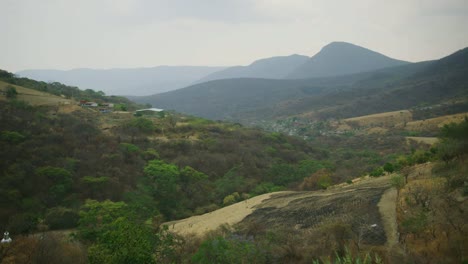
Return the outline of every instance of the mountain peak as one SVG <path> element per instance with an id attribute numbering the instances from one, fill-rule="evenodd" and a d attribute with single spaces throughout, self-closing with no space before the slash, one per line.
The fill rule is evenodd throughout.
<path id="1" fill-rule="evenodd" d="M 356 47 L 361 47 L 354 44 L 342 41 L 335 41 L 333 42 L 332 42 L 324 46 L 322 49 L 328 48 L 343 47 L 349 46 Z"/>
<path id="2" fill-rule="evenodd" d="M 288 76 L 288 78 L 299 79 L 345 75 L 376 70 L 378 69 L 402 65 L 408 63 L 404 61 L 396 60 L 379 53 L 357 45 L 345 42 L 332 42 L 325 46 L 315 55 L 309 59 L 306 63 L 299 67 Z"/>

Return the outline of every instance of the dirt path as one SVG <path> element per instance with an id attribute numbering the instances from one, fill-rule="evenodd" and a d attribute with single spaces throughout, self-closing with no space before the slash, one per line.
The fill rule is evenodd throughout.
<path id="1" fill-rule="evenodd" d="M 387 238 L 387 246 L 391 248 L 398 244 L 398 228 L 396 216 L 396 210 L 397 190 L 394 188 L 389 188 L 382 196 L 378 204 L 380 214 L 381 214 L 384 227 Z"/>

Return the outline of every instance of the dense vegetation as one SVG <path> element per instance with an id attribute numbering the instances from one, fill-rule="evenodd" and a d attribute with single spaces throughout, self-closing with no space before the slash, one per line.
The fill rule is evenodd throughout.
<path id="1" fill-rule="evenodd" d="M 190 117 L 180 117 L 174 114 L 160 118 L 126 117 L 123 121 L 117 114 L 115 118 L 83 110 L 70 114 L 56 113 L 45 107 L 32 107 L 23 102 L 12 100 L 0 105 L 2 122 L 0 142 L 2 199 L 1 219 L 12 233 L 30 232 L 36 230 L 36 225 L 41 218 L 54 228 L 66 228 L 75 226 L 76 218 L 69 223 L 56 223 L 52 216 L 76 213 L 86 199 L 124 201 L 137 204 L 155 204 L 152 208 L 142 208 L 140 213 L 146 216 L 157 215 L 160 211 L 166 220 L 205 212 L 222 206 L 226 196 L 232 195 L 237 200 L 258 194 L 287 187 L 302 180 L 306 176 L 321 168 L 330 166 L 320 160 L 322 153 L 300 140 L 275 133 L 270 134 L 232 124 L 218 123 Z M 117 123 L 110 132 L 104 133 L 97 126 L 106 123 Z M 148 136 L 155 138 L 159 139 L 149 141 Z"/>

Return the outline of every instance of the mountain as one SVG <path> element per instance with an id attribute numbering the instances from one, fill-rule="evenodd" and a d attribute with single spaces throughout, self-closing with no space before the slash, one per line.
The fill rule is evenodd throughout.
<path id="1" fill-rule="evenodd" d="M 468 78 L 466 74 L 468 70 L 468 48 L 465 48 L 439 60 L 408 65 L 377 71 L 374 77 L 355 83 L 352 89 L 338 93 L 329 94 L 314 98 L 310 97 L 305 99 L 302 104 L 307 109 L 315 111 L 320 110 L 322 118 L 332 117 L 339 118 L 346 118 L 383 112 L 414 108 L 424 105 L 446 104 L 448 100 L 452 102 L 458 101 L 465 102 L 468 95 Z M 404 76 L 402 72 L 396 75 L 385 77 L 386 73 L 396 69 L 415 69 L 412 74 Z M 295 104 L 295 114 L 307 112 L 298 108 L 299 104 Z"/>
<path id="2" fill-rule="evenodd" d="M 287 75 L 287 78 L 294 79 L 324 77 L 352 74 L 362 72 L 366 72 L 384 68 L 407 64 L 408 62 L 390 58 L 384 55 L 356 45 L 344 42 L 332 42 L 321 49 L 321 51 L 312 57 L 302 65 Z"/>
<path id="3" fill-rule="evenodd" d="M 198 83 L 220 79 L 243 78 L 256 78 L 279 79 L 283 78 L 295 69 L 306 62 L 309 58 L 306 56 L 294 54 L 289 56 L 280 56 L 258 60 L 247 66 L 234 66 L 211 74 L 199 80 Z"/>
<path id="4" fill-rule="evenodd" d="M 193 83 L 202 77 L 225 68 L 223 67 L 185 66 L 156 66 L 158 67 L 144 68 L 110 69 L 75 69 L 66 71 L 58 70 L 26 70 L 15 73 L 20 76 L 47 82 L 60 82 L 69 85 L 78 86 L 83 89 L 92 89 L 98 91 L 103 91 L 107 94 L 120 95 L 140 95 L 140 96 L 159 93 L 185 87 Z"/>
<path id="5" fill-rule="evenodd" d="M 337 118 L 343 118 L 411 108 L 423 104 L 435 104 L 454 98 L 466 95 L 468 81 L 466 77 L 467 68 L 464 60 L 468 60 L 465 49 L 441 60 L 416 63 L 409 64 L 362 73 L 322 78 L 290 80 L 257 79 L 249 78 L 216 80 L 187 87 L 182 89 L 143 98 L 133 98 L 139 103 L 149 103 L 158 108 L 170 109 L 211 119 L 224 119 L 237 121 L 243 123 L 259 122 L 308 113 L 312 113 L 320 119 L 332 117 Z"/>

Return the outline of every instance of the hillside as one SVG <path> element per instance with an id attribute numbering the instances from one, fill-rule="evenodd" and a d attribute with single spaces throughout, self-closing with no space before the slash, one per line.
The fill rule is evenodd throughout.
<path id="1" fill-rule="evenodd" d="M 353 44 L 344 42 L 332 42 L 321 49 L 320 52 L 313 56 L 302 65 L 287 75 L 287 78 L 299 79 L 334 76 L 352 74 L 362 72 L 367 72 L 385 68 L 408 64 L 408 62 L 393 59 L 381 54 Z"/>
<path id="2" fill-rule="evenodd" d="M 393 174 L 376 178 L 365 177 L 356 179 L 349 183 L 333 186 L 326 190 L 307 192 L 278 192 L 256 197 L 203 215 L 172 222 L 165 223 L 170 230 L 189 239 L 195 235 L 213 243 L 234 243 L 238 239 L 244 238 L 251 249 L 266 250 L 270 258 L 280 262 L 307 263 L 319 259 L 323 260 L 343 253 L 349 258 L 361 258 L 366 254 L 374 260 L 377 256 L 384 263 L 429 262 L 458 263 L 466 258 L 467 246 L 466 234 L 468 230 L 464 218 L 464 212 L 468 207 L 468 200 L 460 185 L 456 187 L 447 185 L 449 178 L 444 175 L 450 169 L 440 163 L 426 163 L 407 168 L 399 174 Z M 466 169 L 466 165 L 455 161 L 457 168 L 453 177 L 459 177 Z M 239 255 L 243 260 L 249 256 Z M 204 249 L 202 244 L 200 251 Z"/>
<path id="3" fill-rule="evenodd" d="M 203 77 L 214 72 L 224 69 L 224 67 L 183 66 L 157 66 L 159 67 L 141 68 L 115 69 L 76 69 L 64 71 L 62 70 L 26 70 L 15 73 L 20 76 L 46 82 L 60 82 L 68 85 L 77 86 L 83 89 L 91 89 L 104 92 L 111 95 L 125 95 L 140 96 L 154 94 L 182 88 L 191 84 Z"/>
<path id="4" fill-rule="evenodd" d="M 18 93 L 17 98 L 18 100 L 27 101 L 29 104 L 37 106 L 40 105 L 48 105 L 71 104 L 71 100 L 66 98 L 35 90 L 16 85 L 14 85 L 1 81 L 0 82 L 0 100 L 7 100 L 5 93 L 8 87 L 14 87 Z"/>
<path id="5" fill-rule="evenodd" d="M 3 206 L 0 212 L 1 225 L 8 226 L 11 234 L 27 233 L 36 230 L 37 219 L 46 217 L 50 213 L 66 212 L 76 216 L 76 208 L 84 204 L 87 199 L 125 201 L 131 204 L 145 198 L 155 204 L 138 213 L 143 218 L 153 214 L 169 220 L 210 211 L 222 205 L 225 197 L 235 193 L 239 199 L 283 188 L 298 181 L 305 175 L 327 165 L 320 163 L 322 153 L 311 145 L 295 138 L 264 132 L 258 129 L 244 128 L 235 124 L 219 123 L 174 113 L 142 117 L 136 117 L 125 112 L 101 113 L 95 110 L 72 105 L 50 105 L 32 106 L 25 102 L 12 99 L 0 101 L 2 126 L 0 132 L 0 155 L 2 162 L 0 166 L 1 189 L 13 195 L 0 196 Z M 177 189 L 162 196 L 144 187 L 154 185 L 155 189 L 162 191 L 162 187 L 151 180 L 153 167 L 166 167 L 177 180 L 171 186 Z M 297 171 L 293 174 L 278 174 L 272 169 L 276 166 L 285 166 Z M 47 219 L 46 223 L 53 229 L 74 226 L 74 221 L 57 224 Z M 42 188 L 34 188 L 40 181 Z"/>
<path id="6" fill-rule="evenodd" d="M 280 56 L 258 60 L 247 66 L 237 66 L 229 68 L 210 74 L 196 82 L 199 83 L 206 82 L 208 81 L 221 79 L 244 78 L 255 78 L 278 79 L 283 79 L 291 72 L 306 62 L 309 58 L 305 56 L 296 54 L 288 56 Z"/>

